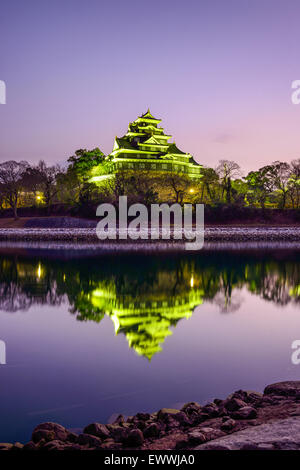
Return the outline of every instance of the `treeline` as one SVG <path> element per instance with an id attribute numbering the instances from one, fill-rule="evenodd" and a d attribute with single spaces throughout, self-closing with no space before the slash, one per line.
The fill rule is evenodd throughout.
<path id="1" fill-rule="evenodd" d="M 62 167 L 57 165 L 49 166 L 43 161 L 34 166 L 25 161 L 8 161 L 0 164 L 0 211 L 4 212 L 9 207 L 17 219 L 19 208 L 44 208 L 44 213 L 48 208 L 58 205 L 68 207 L 73 213 L 90 216 L 95 215 L 95 207 L 102 202 L 117 203 L 119 196 L 127 195 L 130 202 L 141 202 L 147 205 L 158 202 L 177 203 L 183 204 L 188 202 L 205 204 L 213 209 L 221 207 L 242 208 L 260 208 L 263 212 L 267 209 L 300 209 L 300 159 L 294 160 L 290 163 L 277 161 L 242 176 L 241 169 L 237 163 L 229 160 L 221 160 L 216 168 L 202 167 L 202 178 L 193 181 L 183 174 L 164 172 L 123 171 L 107 177 L 109 163 L 99 148 L 91 150 L 79 149 L 68 160 L 68 166 Z"/>

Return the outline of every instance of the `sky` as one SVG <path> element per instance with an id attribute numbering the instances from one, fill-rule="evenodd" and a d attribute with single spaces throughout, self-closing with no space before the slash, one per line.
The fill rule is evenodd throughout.
<path id="1" fill-rule="evenodd" d="M 289 161 L 300 157 L 300 105 L 293 105 L 291 99 L 291 83 L 300 78 L 299 46 L 300 40 L 300 0 L 151 0 L 108 0 L 0 0 L 0 80 L 6 81 L 6 105 L 0 104 L 0 162 L 8 160 L 26 160 L 34 164 L 43 158 L 48 164 L 63 163 L 77 149 L 99 147 L 106 155 L 112 151 L 114 138 L 125 134 L 129 123 L 145 112 L 149 107 L 154 116 L 160 118 L 166 133 L 171 134 L 179 148 L 192 154 L 199 163 L 214 167 L 221 158 L 235 160 L 245 172 L 258 168 L 275 160 Z"/>

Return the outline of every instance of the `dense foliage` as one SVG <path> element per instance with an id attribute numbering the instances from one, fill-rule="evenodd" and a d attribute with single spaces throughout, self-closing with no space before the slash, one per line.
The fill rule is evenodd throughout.
<path id="1" fill-rule="evenodd" d="M 141 202 L 148 205 L 155 202 L 184 203 L 203 203 L 213 208 L 223 206 L 259 208 L 263 211 L 267 209 L 298 209 L 300 205 L 300 158 L 289 163 L 277 161 L 256 170 L 251 171 L 243 177 L 239 166 L 235 161 L 221 160 L 216 168 L 202 167 L 202 178 L 193 180 L 183 174 L 164 172 L 124 171 L 108 175 L 108 163 L 100 149 L 96 148 L 92 150 L 79 149 L 68 160 L 68 165 L 64 168 L 57 165 L 49 166 L 42 160 L 36 166 L 25 162 L 8 161 L 0 164 L 0 209 L 11 208 L 16 218 L 18 207 L 44 207 L 49 208 L 55 205 L 65 205 L 83 215 L 94 215 L 96 205 L 102 202 L 117 203 L 119 195 L 127 195 L 130 202 Z"/>

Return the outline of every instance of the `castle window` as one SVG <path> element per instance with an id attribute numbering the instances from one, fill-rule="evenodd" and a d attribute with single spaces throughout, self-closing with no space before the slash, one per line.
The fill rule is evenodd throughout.
<path id="1" fill-rule="evenodd" d="M 167 164 L 162 164 L 162 169 L 167 169 Z"/>
<path id="2" fill-rule="evenodd" d="M 156 164 L 154 163 L 151 164 L 151 169 L 156 169 Z"/>

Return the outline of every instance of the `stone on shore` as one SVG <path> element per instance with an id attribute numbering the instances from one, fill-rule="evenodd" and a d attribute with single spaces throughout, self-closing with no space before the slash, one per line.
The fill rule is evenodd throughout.
<path id="1" fill-rule="evenodd" d="M 270 394 L 288 397 L 289 396 L 294 397 L 298 395 L 299 395 L 300 398 L 300 381 L 286 381 L 284 382 L 280 382 L 268 385 L 264 390 L 264 395 L 272 395 Z"/>
<path id="2" fill-rule="evenodd" d="M 291 449 L 296 450 L 300 449 L 300 417 L 295 416 L 270 422 L 256 426 L 248 428 L 214 440 L 214 441 L 197 446 L 194 450 L 263 450 L 267 449 L 280 450 L 287 450 Z"/>
<path id="3" fill-rule="evenodd" d="M 99 423 L 95 422 L 97 423 L 92 423 L 87 426 L 83 429 L 83 433 L 92 435 L 97 437 L 101 439 L 104 439 L 109 438 L 110 434 L 106 426 L 100 423 Z"/>

